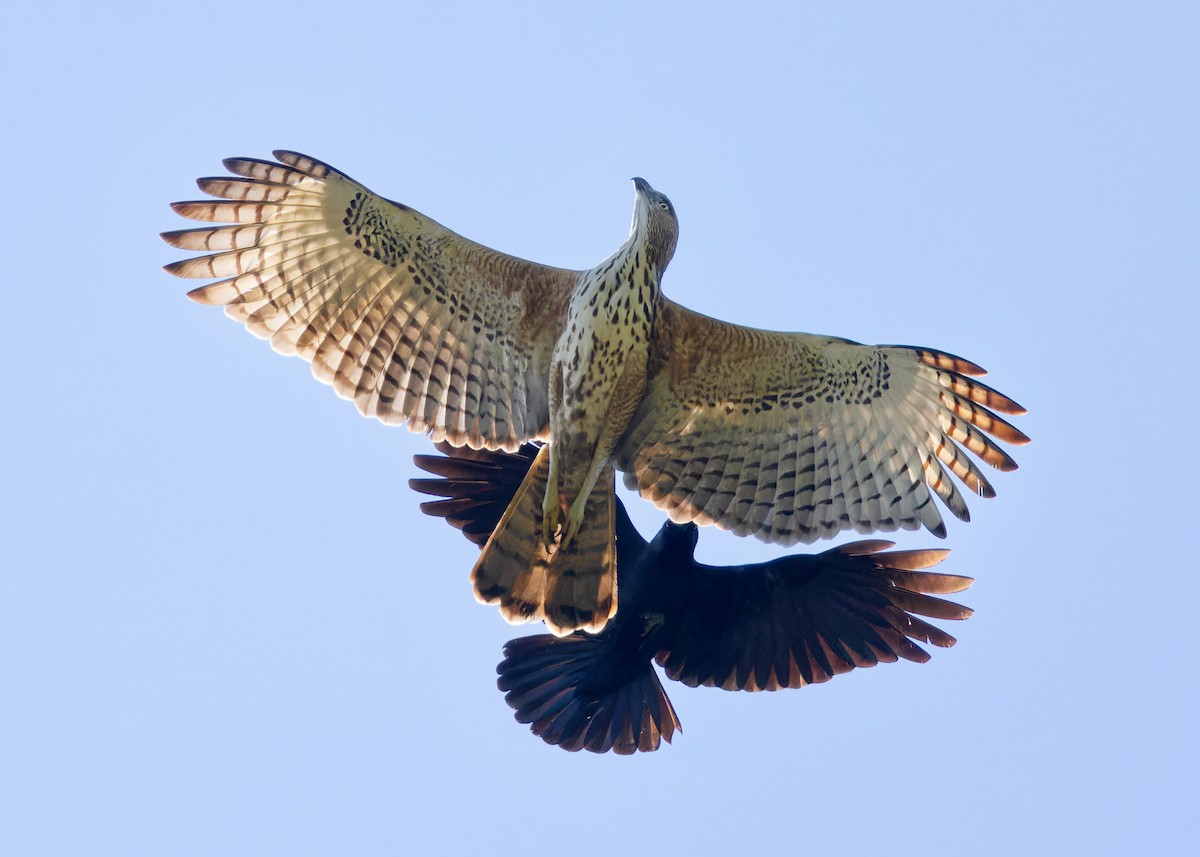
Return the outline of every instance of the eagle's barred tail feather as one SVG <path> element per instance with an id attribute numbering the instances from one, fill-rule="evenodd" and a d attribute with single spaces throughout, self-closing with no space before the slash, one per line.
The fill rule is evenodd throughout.
<path id="1" fill-rule="evenodd" d="M 586 502 L 580 529 L 565 549 L 560 547 L 551 558 L 547 582 L 545 620 L 548 628 L 559 637 L 579 628 L 594 633 L 601 630 L 617 610 L 615 534 L 615 471 L 610 464 L 601 473 Z"/>
<path id="2" fill-rule="evenodd" d="M 549 465 L 549 446 L 542 447 L 471 572 L 475 595 L 482 604 L 498 604 L 503 618 L 515 624 L 545 619 L 549 629 L 559 637 L 578 629 L 598 632 L 616 611 L 616 581 L 614 472 L 610 466 L 601 476 L 588 499 L 582 528 L 566 550 L 548 548 L 542 537 L 542 499 L 545 495 Z"/>

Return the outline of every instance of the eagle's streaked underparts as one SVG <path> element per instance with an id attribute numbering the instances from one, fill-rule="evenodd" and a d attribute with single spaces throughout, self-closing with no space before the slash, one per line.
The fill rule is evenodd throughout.
<path id="1" fill-rule="evenodd" d="M 298 355 L 362 413 L 459 446 L 513 451 L 530 438 L 548 441 L 471 573 L 477 597 L 514 622 L 544 619 L 554 634 L 600 630 L 617 609 L 614 528 L 614 472 L 677 522 L 695 521 L 790 546 L 851 530 L 862 533 L 924 527 L 941 537 L 945 529 L 934 495 L 958 518 L 968 520 L 967 506 L 950 475 L 983 497 L 995 491 L 963 447 L 1000 471 L 1017 467 L 995 440 L 1021 445 L 1029 438 L 995 414 L 1023 414 L 1020 405 L 971 377 L 985 373 L 972 362 L 928 348 L 864 345 L 836 337 L 757 330 L 712 319 L 676 304 L 660 293 L 660 279 L 675 249 L 679 225 L 669 199 L 638 178 L 630 237 L 608 258 L 590 270 L 565 270 L 521 260 L 474 243 L 404 205 L 386 200 L 319 160 L 280 150 L 276 162 L 231 158 L 223 163 L 235 177 L 199 179 L 200 189 L 221 200 L 174 203 L 183 217 L 220 225 L 164 233 L 170 245 L 207 254 L 166 266 L 179 277 L 220 279 L 188 293 L 199 302 L 218 305 L 281 353 Z"/>

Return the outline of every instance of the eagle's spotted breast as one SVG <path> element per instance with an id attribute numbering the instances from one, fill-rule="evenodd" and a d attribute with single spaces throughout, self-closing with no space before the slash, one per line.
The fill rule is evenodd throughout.
<path id="1" fill-rule="evenodd" d="M 609 457 L 631 419 L 645 387 L 646 370 L 659 283 L 659 274 L 643 259 L 640 251 L 615 254 L 613 258 L 584 276 L 569 305 L 569 322 L 555 347 L 553 371 L 561 372 L 561 398 L 552 397 L 551 435 L 559 451 L 559 462 L 572 462 L 574 466 L 558 467 L 559 489 L 564 507 L 586 488 L 589 468 L 597 456 Z"/>

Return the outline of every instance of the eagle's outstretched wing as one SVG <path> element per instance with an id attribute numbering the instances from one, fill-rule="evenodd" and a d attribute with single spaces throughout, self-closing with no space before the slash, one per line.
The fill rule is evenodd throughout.
<path id="1" fill-rule="evenodd" d="M 1017 464 L 992 439 L 1020 445 L 1029 439 L 994 413 L 1023 414 L 1020 405 L 970 377 L 984 371 L 966 360 L 932 350 L 899 346 L 867 346 L 838 338 L 757 330 L 712 319 L 662 299 L 654 335 L 646 394 L 616 456 L 627 486 L 664 508 L 675 522 L 694 521 L 785 544 L 814 541 L 850 529 L 863 533 L 925 527 L 938 536 L 945 535 L 943 520 L 931 496 L 935 493 L 959 519 L 969 518 L 966 504 L 949 473 L 982 496 L 995 495 L 990 484 L 962 446 L 996 469 L 1013 470 Z"/>
<path id="2" fill-rule="evenodd" d="M 313 374 L 370 416 L 461 445 L 515 450 L 523 441 L 543 435 L 548 425 L 547 394 L 551 351 L 566 319 L 568 298 L 580 272 L 543 266 L 502 254 L 461 237 L 407 206 L 388 201 L 320 161 L 291 152 L 277 151 L 278 163 L 247 159 L 223 161 L 235 178 L 201 178 L 199 188 L 222 201 L 175 202 L 174 211 L 192 220 L 228 224 L 164 233 L 164 240 L 178 248 L 211 253 L 165 266 L 170 273 L 189 278 L 222 278 L 189 293 L 199 302 L 226 306 L 226 312 L 283 354 L 296 354 L 311 363 Z"/>

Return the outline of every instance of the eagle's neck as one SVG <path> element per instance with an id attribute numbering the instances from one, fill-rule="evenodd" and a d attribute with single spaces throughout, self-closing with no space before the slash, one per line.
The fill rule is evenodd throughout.
<path id="1" fill-rule="evenodd" d="M 611 257 L 583 278 L 580 298 L 586 298 L 588 311 L 594 320 L 594 325 L 632 332 L 637 340 L 647 339 L 657 311 L 662 267 L 658 261 L 660 255 L 644 225 L 635 224 L 635 228 L 621 248 Z"/>

